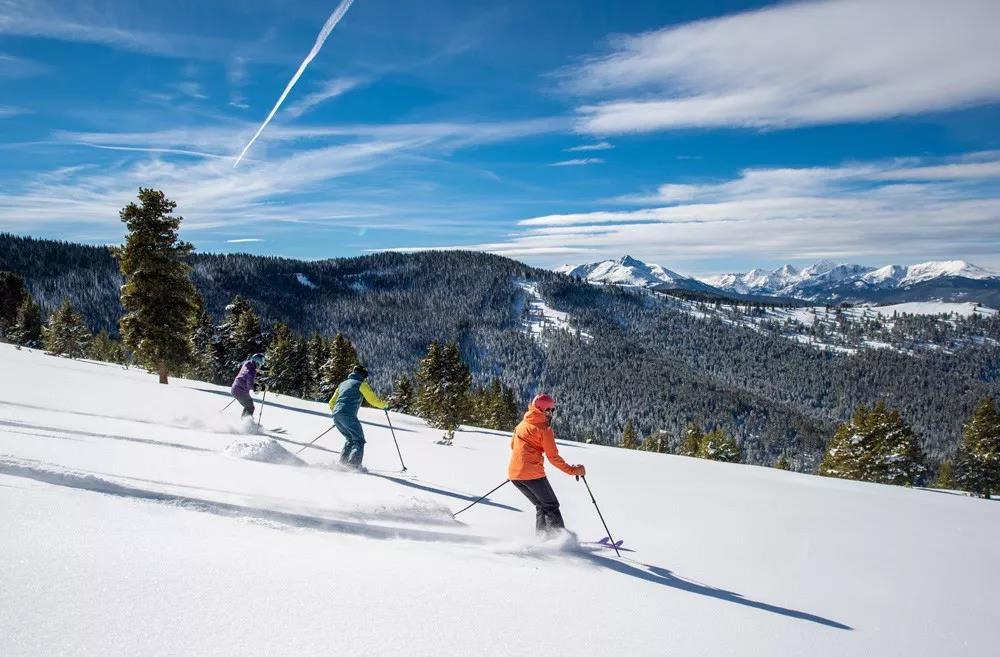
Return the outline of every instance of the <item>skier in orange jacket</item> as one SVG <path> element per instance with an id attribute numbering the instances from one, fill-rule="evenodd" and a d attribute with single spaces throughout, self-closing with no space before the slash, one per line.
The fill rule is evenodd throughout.
<path id="1" fill-rule="evenodd" d="M 508 479 L 529 499 L 536 509 L 536 530 L 541 536 L 565 527 L 559 508 L 559 502 L 545 474 L 543 459 L 543 453 L 552 464 L 567 474 L 577 476 L 584 476 L 587 472 L 583 465 L 570 465 L 559 455 L 550 423 L 551 416 L 555 409 L 555 401 L 550 395 L 542 393 L 533 399 L 521 422 L 515 428 L 511 444 L 512 452 L 508 468 Z"/>

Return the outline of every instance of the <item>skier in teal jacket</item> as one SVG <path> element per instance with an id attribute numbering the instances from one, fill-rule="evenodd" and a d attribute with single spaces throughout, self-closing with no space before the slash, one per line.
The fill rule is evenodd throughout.
<path id="1" fill-rule="evenodd" d="M 341 453 L 340 463 L 360 469 L 364 451 L 365 440 L 363 430 L 357 415 L 363 399 L 375 408 L 386 409 L 388 405 L 376 395 L 367 382 L 368 371 L 364 366 L 356 365 L 347 379 L 340 384 L 329 401 L 334 423 L 339 432 L 345 437 L 345 444 Z"/>

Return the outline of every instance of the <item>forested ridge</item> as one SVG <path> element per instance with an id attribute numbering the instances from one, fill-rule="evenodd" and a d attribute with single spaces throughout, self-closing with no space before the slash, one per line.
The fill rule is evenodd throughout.
<path id="1" fill-rule="evenodd" d="M 617 443 L 630 420 L 641 437 L 660 433 L 674 452 L 691 422 L 708 429 L 718 427 L 738 438 L 745 462 L 771 465 L 782 455 L 798 470 L 814 470 L 838 422 L 848 419 L 857 406 L 884 401 L 912 424 L 932 461 L 952 454 L 973 409 L 985 394 L 1000 392 L 1000 350 L 993 339 L 955 349 L 902 354 L 891 350 L 863 350 L 852 356 L 820 351 L 762 331 L 684 312 L 648 293 L 591 285 L 495 255 L 455 251 L 408 254 L 386 253 L 309 262 L 262 256 L 197 254 L 191 255 L 192 277 L 210 315 L 217 321 L 237 294 L 248 300 L 267 328 L 282 321 L 299 334 L 346 335 L 371 370 L 373 386 L 388 394 L 397 376 L 412 376 L 432 340 L 457 342 L 478 386 L 495 378 L 515 390 L 522 403 L 543 388 L 560 400 L 556 431 L 561 438 Z M 92 329 L 118 333 L 120 275 L 110 249 L 0 234 L 0 270 L 20 274 L 45 317 L 67 299 Z M 548 306 L 569 313 L 571 330 L 551 330 L 536 339 L 523 326 L 524 291 L 517 281 L 532 281 Z"/>

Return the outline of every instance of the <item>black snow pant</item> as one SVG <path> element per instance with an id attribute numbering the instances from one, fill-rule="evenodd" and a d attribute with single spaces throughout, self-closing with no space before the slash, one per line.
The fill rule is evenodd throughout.
<path id="1" fill-rule="evenodd" d="M 541 535 L 549 533 L 553 530 L 564 528 L 564 523 L 559 508 L 559 502 L 546 476 L 538 479 L 524 480 L 512 480 L 513 485 L 526 496 L 536 509 L 536 531 Z"/>
<path id="2" fill-rule="evenodd" d="M 233 392 L 233 395 L 243 408 L 242 417 L 252 417 L 254 413 L 254 405 L 252 397 L 247 393 L 241 391 Z"/>

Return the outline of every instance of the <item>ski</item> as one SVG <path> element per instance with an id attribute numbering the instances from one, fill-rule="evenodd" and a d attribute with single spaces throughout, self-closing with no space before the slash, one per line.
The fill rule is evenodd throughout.
<path id="1" fill-rule="evenodd" d="M 270 428 L 266 430 L 273 433 L 285 434 L 287 431 L 286 429 L 282 427 L 273 427 L 275 428 Z"/>

